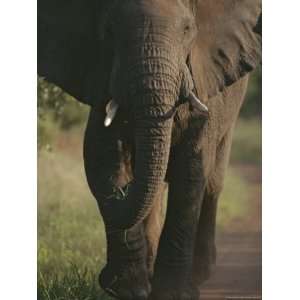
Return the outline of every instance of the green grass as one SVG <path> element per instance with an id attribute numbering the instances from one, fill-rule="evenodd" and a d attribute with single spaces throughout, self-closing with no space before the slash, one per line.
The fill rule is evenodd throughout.
<path id="1" fill-rule="evenodd" d="M 63 151 L 59 151 L 54 148 L 53 152 L 41 151 L 38 158 L 38 171 L 39 175 L 38 184 L 38 300 L 65 300 L 70 299 L 75 300 L 110 299 L 101 292 L 96 281 L 97 276 L 105 261 L 105 237 L 103 225 L 96 203 L 90 194 L 84 176 L 82 160 L 78 157 Z"/>
<path id="2" fill-rule="evenodd" d="M 229 168 L 225 179 L 224 188 L 218 203 L 217 226 L 219 231 L 223 231 L 230 230 L 232 226 L 235 222 L 244 218 L 247 214 L 251 205 L 250 201 L 251 191 L 247 183 L 238 171 L 233 168 Z"/>
<path id="3" fill-rule="evenodd" d="M 38 299 L 57 300 L 70 300 L 68 299 L 77 300 L 103 300 L 110 299 L 100 289 L 97 284 L 95 280 L 95 275 L 86 270 L 82 271 L 78 270 L 77 266 L 73 266 L 65 271 L 63 276 L 59 276 L 55 274 L 51 276 L 45 276 L 41 271 L 38 275 Z"/>
<path id="4" fill-rule="evenodd" d="M 39 151 L 38 162 L 38 300 L 103 300 L 112 299 L 103 294 L 98 285 L 97 280 L 98 274 L 105 262 L 105 233 L 96 202 L 90 193 L 86 181 L 83 168 L 82 151 L 82 129 L 75 129 L 65 133 L 58 130 L 54 127 L 47 128 L 51 135 L 51 147 L 44 147 Z M 227 173 L 224 191 L 219 205 L 218 224 L 219 230 L 227 230 L 235 220 L 242 219 L 247 213 L 250 203 L 251 188 L 236 168 L 230 168 Z M 259 128 L 255 121 L 238 123 L 232 160 L 236 162 L 243 160 L 257 164 L 260 148 L 255 131 Z M 258 157 L 251 158 L 252 154 Z M 248 151 L 249 146 L 252 150 Z"/>
<path id="5" fill-rule="evenodd" d="M 231 162 L 237 164 L 237 163 L 242 164 L 250 164 L 261 165 L 261 143 L 262 133 L 261 120 L 257 118 L 246 120 L 248 119 L 239 119 L 235 129 L 233 145 L 231 153 Z"/>

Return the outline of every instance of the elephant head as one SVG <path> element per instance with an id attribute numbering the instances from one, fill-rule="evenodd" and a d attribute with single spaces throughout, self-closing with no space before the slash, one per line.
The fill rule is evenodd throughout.
<path id="1" fill-rule="evenodd" d="M 126 229 L 143 220 L 151 207 L 154 198 L 165 178 L 170 150 L 173 113 L 180 101 L 190 101 L 191 105 L 203 111 L 207 109 L 203 103 L 253 69 L 260 61 L 261 51 L 260 22 L 261 0 L 147 0 L 88 0 L 39 0 L 38 7 L 38 74 L 58 85 L 81 102 L 103 109 L 107 108 L 107 119 L 103 120 L 106 126 L 110 125 L 118 107 L 124 108 L 134 124 L 135 148 L 134 180 L 129 189 L 127 200 L 122 204 L 130 214 L 117 225 Z"/>

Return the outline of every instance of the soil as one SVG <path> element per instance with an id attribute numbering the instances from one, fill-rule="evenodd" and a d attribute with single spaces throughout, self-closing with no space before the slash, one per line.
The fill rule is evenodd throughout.
<path id="1" fill-rule="evenodd" d="M 249 183 L 253 188 L 253 195 L 251 209 L 249 213 L 249 217 L 244 220 L 241 220 L 226 232 L 218 233 L 217 242 L 218 256 L 216 266 L 210 279 L 201 286 L 201 300 L 252 300 L 261 299 L 262 283 L 262 258 L 261 247 L 262 243 L 261 234 L 261 171 L 259 167 L 238 167 L 241 174 Z"/>

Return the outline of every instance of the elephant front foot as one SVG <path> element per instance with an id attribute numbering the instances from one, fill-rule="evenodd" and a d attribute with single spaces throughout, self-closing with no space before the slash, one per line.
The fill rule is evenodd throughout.
<path id="1" fill-rule="evenodd" d="M 212 273 L 214 272 L 216 265 L 216 248 L 214 244 L 210 244 L 212 245 L 205 245 L 204 247 L 197 249 L 197 255 L 195 255 L 193 265 L 193 281 L 195 285 L 199 286 L 210 278 Z"/>
<path id="2" fill-rule="evenodd" d="M 150 296 L 151 300 L 200 300 L 199 290 L 192 284 L 191 277 L 191 273 L 181 269 L 175 270 L 171 269 L 167 271 L 163 270 L 156 270 L 154 276 L 152 285 L 153 289 L 152 293 Z"/>
<path id="3" fill-rule="evenodd" d="M 151 290 L 147 272 L 146 266 L 142 266 L 137 264 L 131 263 L 133 264 L 128 265 L 123 269 L 114 268 L 108 265 L 103 269 L 99 277 L 99 282 L 102 289 L 109 295 L 118 299 L 131 300 L 147 300 Z"/>
<path id="4" fill-rule="evenodd" d="M 216 265 L 214 264 L 201 264 L 203 265 L 199 265 L 196 267 L 198 268 L 193 271 L 193 281 L 197 286 L 201 285 L 210 278 L 212 273 L 213 273 Z"/>
<path id="5" fill-rule="evenodd" d="M 120 231 L 107 234 L 108 250 L 108 260 L 107 264 L 99 276 L 99 282 L 102 289 L 112 296 L 118 299 L 131 300 L 141 300 L 148 299 L 151 290 L 146 260 L 146 243 L 142 226 L 139 226 L 126 231 Z"/>

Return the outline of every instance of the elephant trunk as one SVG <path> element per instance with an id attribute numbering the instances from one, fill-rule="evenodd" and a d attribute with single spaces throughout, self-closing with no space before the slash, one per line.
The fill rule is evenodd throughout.
<path id="1" fill-rule="evenodd" d="M 159 113 L 155 107 L 145 113 L 141 113 L 136 116 L 135 149 L 135 155 L 134 182 L 129 194 L 129 199 L 132 197 L 135 213 L 132 221 L 132 225 L 141 221 L 146 217 L 152 206 L 158 192 L 161 191 L 161 187 L 165 178 L 168 162 L 171 143 L 171 136 L 173 120 L 172 117 L 165 119 L 165 115 L 159 115 L 161 112 L 161 106 L 159 106 Z M 172 110 L 172 107 L 165 107 L 166 111 L 165 114 Z"/>
<path id="2" fill-rule="evenodd" d="M 170 51 L 165 50 L 166 56 L 163 55 L 164 49 L 152 47 L 147 49 L 149 55 L 141 54 L 141 59 L 132 66 L 129 74 L 133 74 L 130 79 L 130 100 L 134 102 L 133 109 L 133 118 L 135 125 L 135 148 L 134 179 L 129 188 L 127 198 L 124 202 L 124 211 L 128 211 L 126 217 L 122 216 L 117 222 L 118 229 L 128 229 L 144 220 L 152 207 L 154 199 L 160 191 L 166 175 L 169 157 L 175 102 L 179 95 L 181 83 L 181 74 L 179 65 L 175 64 L 178 60 L 170 59 Z"/>

